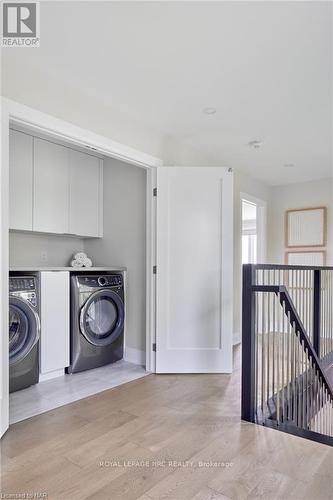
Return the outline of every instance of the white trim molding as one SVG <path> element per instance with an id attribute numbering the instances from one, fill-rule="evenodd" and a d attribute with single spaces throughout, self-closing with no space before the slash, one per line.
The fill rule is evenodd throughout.
<path id="1" fill-rule="evenodd" d="M 252 203 L 257 206 L 258 210 L 257 217 L 257 235 L 259 236 L 258 241 L 258 252 L 257 259 L 259 259 L 261 264 L 266 263 L 267 253 L 267 201 L 260 199 L 249 194 L 244 192 L 240 192 L 240 214 L 241 218 L 240 229 L 240 238 L 242 238 L 242 204 L 243 200 Z M 242 250 L 242 244 L 241 246 L 241 252 Z"/>
<path id="2" fill-rule="evenodd" d="M 111 156 L 125 162 L 146 168 L 149 167 L 157 167 L 163 164 L 162 160 L 130 147 L 117 142 L 107 137 L 98 134 L 29 107 L 6 98 L 2 98 L 6 106 L 11 123 L 26 126 L 37 132 L 48 133 L 54 137 L 91 150 L 95 149 L 102 154 Z"/>
<path id="3" fill-rule="evenodd" d="M 9 117 L 7 104 L 2 97 L 0 100 L 1 122 L 0 133 L 0 151 L 1 157 L 0 180 L 0 262 L 1 269 L 0 284 L 0 438 L 6 431 L 9 425 L 9 370 L 8 347 L 8 293 L 9 246 L 8 237 L 9 215 Z"/>

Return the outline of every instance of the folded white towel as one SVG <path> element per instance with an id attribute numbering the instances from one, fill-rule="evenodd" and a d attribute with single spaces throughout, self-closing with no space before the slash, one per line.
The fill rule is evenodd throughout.
<path id="1" fill-rule="evenodd" d="M 74 268 L 79 268 L 83 267 L 83 262 L 79 260 L 73 259 L 71 262 L 71 266 Z"/>
<path id="2" fill-rule="evenodd" d="M 75 260 L 82 260 L 86 258 L 87 258 L 87 254 L 83 252 L 79 252 L 75 254 L 74 257 Z"/>
<path id="3" fill-rule="evenodd" d="M 92 267 L 92 262 L 90 258 L 86 257 L 83 261 L 83 266 L 86 267 Z"/>

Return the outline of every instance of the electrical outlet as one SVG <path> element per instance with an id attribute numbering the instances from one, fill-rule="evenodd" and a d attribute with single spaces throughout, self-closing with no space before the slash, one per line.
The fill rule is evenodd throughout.
<path id="1" fill-rule="evenodd" d="M 47 251 L 42 251 L 41 254 L 41 261 L 43 262 L 47 262 L 48 260 L 48 256 Z"/>

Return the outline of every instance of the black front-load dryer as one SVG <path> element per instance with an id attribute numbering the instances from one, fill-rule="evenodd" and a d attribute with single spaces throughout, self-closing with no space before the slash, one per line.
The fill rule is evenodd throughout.
<path id="1" fill-rule="evenodd" d="M 10 275 L 9 280 L 9 392 L 14 392 L 38 383 L 39 379 L 39 339 L 40 335 L 39 286 L 38 276 L 14 276 Z"/>
<path id="2" fill-rule="evenodd" d="M 99 367 L 123 359 L 125 310 L 124 284 L 122 274 L 106 274 L 100 275 L 80 273 L 71 274 L 71 338 L 70 355 L 71 363 L 66 372 L 73 373 Z"/>

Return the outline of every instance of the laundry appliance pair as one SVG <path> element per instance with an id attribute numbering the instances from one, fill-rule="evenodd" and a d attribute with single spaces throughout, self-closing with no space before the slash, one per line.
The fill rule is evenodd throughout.
<path id="1" fill-rule="evenodd" d="M 71 285 L 70 302 L 71 317 L 70 350 L 70 366 L 66 369 L 67 373 L 74 373 L 99 367 L 123 359 L 124 343 L 125 305 L 124 274 L 119 272 L 112 272 L 97 274 L 93 272 L 82 271 L 71 273 L 70 280 Z M 39 273 L 27 274 L 11 273 L 9 279 L 9 388 L 11 393 L 38 383 L 39 379 L 39 357 L 41 332 L 40 279 Z"/>

